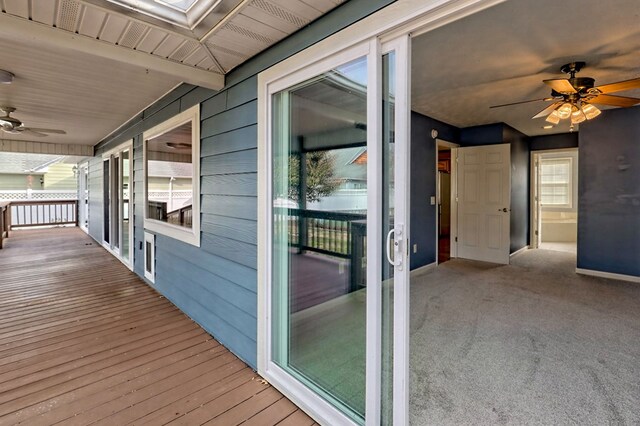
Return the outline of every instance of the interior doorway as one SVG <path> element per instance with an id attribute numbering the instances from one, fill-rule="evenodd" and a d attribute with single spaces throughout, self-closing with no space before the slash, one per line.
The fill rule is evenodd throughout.
<path id="1" fill-rule="evenodd" d="M 578 194 L 578 148 L 571 149 L 541 151 L 532 154 L 532 213 L 532 247 L 541 249 L 577 253 Z"/>
<path id="2" fill-rule="evenodd" d="M 457 144 L 438 139 L 436 139 L 436 201 L 437 211 L 436 215 L 437 227 L 436 240 L 437 263 L 441 264 L 455 257 L 455 229 L 457 221 L 455 190 L 457 180 L 455 162 Z"/>

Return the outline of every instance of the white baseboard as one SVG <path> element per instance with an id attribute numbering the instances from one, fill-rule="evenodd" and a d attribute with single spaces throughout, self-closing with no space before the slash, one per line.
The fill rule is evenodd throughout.
<path id="1" fill-rule="evenodd" d="M 580 268 L 576 268 L 576 273 L 586 275 L 604 278 L 613 279 L 632 282 L 636 283 L 640 283 L 640 277 L 636 276 L 627 275 L 600 271 Z"/>
<path id="2" fill-rule="evenodd" d="M 510 254 L 509 256 L 510 258 L 515 256 L 529 249 L 531 247 L 528 245 L 525 246 L 515 252 Z"/>
<path id="3" fill-rule="evenodd" d="M 410 271 L 410 275 L 413 277 L 414 276 L 420 275 L 424 273 L 428 272 L 436 268 L 437 264 L 438 263 L 435 262 L 428 264 Z"/>

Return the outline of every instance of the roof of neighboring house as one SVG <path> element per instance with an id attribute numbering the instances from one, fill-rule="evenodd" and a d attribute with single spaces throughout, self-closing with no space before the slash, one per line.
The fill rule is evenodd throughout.
<path id="1" fill-rule="evenodd" d="M 63 161 L 65 157 L 57 155 L 37 154 L 13 153 L 0 153 L 0 174 L 23 174 L 42 173 L 46 172 L 46 167 L 50 165 Z"/>

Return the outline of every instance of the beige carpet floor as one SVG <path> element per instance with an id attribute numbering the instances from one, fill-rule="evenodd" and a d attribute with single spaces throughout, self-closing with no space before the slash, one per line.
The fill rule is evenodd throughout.
<path id="1" fill-rule="evenodd" d="M 640 425 L 640 284 L 575 275 L 575 254 L 543 250 L 529 250 L 513 258 L 511 265 L 502 266 L 470 261 L 452 260 L 425 274 L 411 279 L 411 425 L 485 424 L 588 425 Z"/>

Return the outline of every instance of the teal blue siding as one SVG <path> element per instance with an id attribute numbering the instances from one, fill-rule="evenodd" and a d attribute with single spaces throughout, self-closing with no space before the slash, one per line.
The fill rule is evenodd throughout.
<path id="1" fill-rule="evenodd" d="M 219 93 L 185 84 L 180 86 L 124 125 L 117 133 L 102 141 L 96 147 L 96 156 L 89 166 L 96 164 L 90 172 L 90 234 L 101 242 L 102 234 L 102 165 L 100 156 L 107 150 L 134 138 L 134 272 L 143 277 L 143 253 L 141 243 L 144 239 L 143 207 L 142 132 L 200 102 L 201 109 L 201 247 L 195 247 L 162 235 L 156 234 L 156 274 L 154 287 L 242 359 L 255 368 L 257 364 L 257 134 L 257 73 L 315 43 L 394 1 L 392 0 L 351 0 L 271 48 L 248 61 L 226 76 L 227 87 Z"/>

